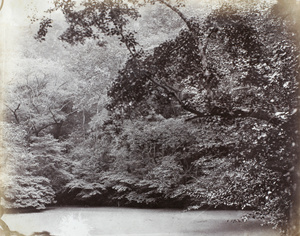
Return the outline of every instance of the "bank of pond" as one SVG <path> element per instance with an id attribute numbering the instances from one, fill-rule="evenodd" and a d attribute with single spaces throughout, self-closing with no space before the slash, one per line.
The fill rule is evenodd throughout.
<path id="1" fill-rule="evenodd" d="M 116 235 L 120 236 L 124 235 L 171 236 L 239 236 L 243 235 L 252 236 L 280 236 L 279 232 L 268 226 L 261 226 L 261 222 L 257 220 L 251 219 L 245 222 L 241 221 L 243 215 L 249 213 L 248 211 L 234 210 L 209 210 L 187 211 L 176 209 L 147 209 L 114 207 L 52 207 L 45 210 L 33 212 L 31 211 L 24 212 L 20 211 L 8 212 L 1 217 L 9 227 L 11 231 L 16 231 L 27 236 L 35 232 L 48 232 L 52 236 L 95 236 Z"/>

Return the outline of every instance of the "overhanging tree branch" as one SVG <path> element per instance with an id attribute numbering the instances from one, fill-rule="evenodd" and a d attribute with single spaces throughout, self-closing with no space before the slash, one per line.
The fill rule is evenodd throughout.
<path id="1" fill-rule="evenodd" d="M 194 29 L 191 23 L 188 19 L 179 9 L 175 7 L 163 0 L 156 0 L 160 3 L 166 6 L 177 14 L 185 23 L 189 29 L 189 30 L 194 31 Z"/>
<path id="2" fill-rule="evenodd" d="M 185 23 L 190 31 L 193 35 L 196 43 L 197 43 L 198 47 L 198 52 L 201 58 L 202 58 L 201 61 L 203 71 L 205 71 L 204 75 L 207 79 L 209 77 L 210 73 L 207 67 L 207 58 L 205 53 L 207 45 L 203 45 L 199 36 L 199 28 L 194 26 L 191 20 L 188 19 L 179 9 L 175 7 L 163 0 L 156 0 L 160 3 L 166 6 L 178 15 Z M 210 36 L 213 31 L 211 31 L 208 37 L 210 37 Z"/>
<path id="3" fill-rule="evenodd" d="M 193 119 L 207 117 L 211 117 L 216 116 L 229 119 L 246 118 L 254 118 L 259 120 L 263 120 L 274 125 L 279 125 L 284 121 L 273 114 L 271 114 L 261 109 L 250 109 L 236 108 L 228 111 L 228 108 L 224 108 L 216 106 L 212 107 L 211 112 L 201 112 L 189 105 L 188 101 L 183 101 L 180 95 L 180 91 L 169 85 L 160 83 L 151 77 L 149 73 L 144 75 L 152 82 L 157 86 L 161 88 L 170 95 L 175 98 L 175 99 L 181 106 L 185 110 L 195 115 L 194 117 L 187 119 L 188 121 Z"/>
<path id="4" fill-rule="evenodd" d="M 36 128 L 35 125 L 33 125 L 34 131 L 33 133 L 37 136 L 35 137 L 38 137 L 39 133 L 43 130 L 51 126 L 56 125 L 58 124 L 56 123 L 50 123 L 45 125 L 44 125 L 39 128 Z"/>

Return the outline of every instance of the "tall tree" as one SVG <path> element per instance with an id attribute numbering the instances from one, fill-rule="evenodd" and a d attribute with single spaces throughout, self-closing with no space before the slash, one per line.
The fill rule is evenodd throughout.
<path id="1" fill-rule="evenodd" d="M 283 228 L 289 220 L 294 196 L 298 190 L 293 188 L 297 181 L 295 167 L 298 163 L 297 146 L 297 133 L 295 129 L 299 115 L 298 110 L 298 64 L 297 57 L 299 53 L 293 32 L 287 26 L 290 22 L 278 17 L 270 8 L 245 8 L 241 11 L 229 5 L 225 5 L 208 17 L 206 22 L 201 23 L 194 18 L 189 18 L 178 9 L 182 5 L 178 0 L 174 5 L 168 0 L 145 1 L 152 4 L 161 4 L 169 9 L 183 21 L 185 27 L 176 38 L 165 41 L 152 51 L 143 51 L 135 38 L 134 29 L 127 28 L 129 21 L 139 18 L 137 7 L 145 3 L 107 0 L 109 1 L 86 1 L 81 3 L 81 7 L 78 11 L 73 1 L 55 1 L 55 7 L 50 12 L 61 9 L 69 26 L 59 38 L 71 44 L 84 43 L 86 39 L 100 40 L 101 33 L 110 36 L 117 36 L 128 50 L 129 56 L 125 65 L 118 75 L 108 93 L 112 99 L 108 107 L 111 111 L 129 118 L 149 115 L 151 110 L 166 116 L 158 108 L 159 106 L 180 107 L 179 111 L 170 116 L 186 116 L 187 121 L 197 119 L 201 122 L 210 122 L 219 126 L 225 122 L 228 131 L 236 124 L 243 127 L 237 130 L 248 135 L 257 129 L 261 135 L 254 135 L 245 142 L 236 141 L 237 145 L 229 157 L 235 157 L 237 161 L 236 169 L 244 173 L 249 170 L 253 171 L 251 177 L 264 182 L 256 187 L 265 189 L 259 193 L 258 201 L 264 197 L 264 201 L 260 201 L 257 206 L 261 214 L 267 214 Z M 51 22 L 49 18 L 41 22 L 37 38 L 43 41 Z M 280 195 L 283 195 L 285 204 L 280 204 Z M 273 178 L 275 182 L 268 182 L 264 178 Z M 236 182 L 241 176 L 231 176 Z M 280 218 L 275 218 L 277 209 L 280 213 Z M 267 174 L 257 175 L 257 170 Z M 222 195 L 214 194 L 222 200 Z M 207 150 L 202 154 L 207 156 Z"/>

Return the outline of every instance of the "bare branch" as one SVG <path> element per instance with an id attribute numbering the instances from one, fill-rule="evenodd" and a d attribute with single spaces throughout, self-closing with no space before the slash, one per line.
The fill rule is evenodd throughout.
<path id="1" fill-rule="evenodd" d="M 56 119 L 54 114 L 51 109 L 52 108 L 49 108 L 49 112 L 50 112 L 55 123 L 56 124 L 60 123 L 56 120 Z"/>
<path id="2" fill-rule="evenodd" d="M 189 30 L 194 31 L 193 26 L 192 27 L 191 23 L 183 13 L 177 8 L 171 5 L 165 1 L 163 0 L 158 0 L 158 2 L 166 6 L 176 13 L 185 23 L 189 29 Z"/>
<path id="3" fill-rule="evenodd" d="M 9 106 L 5 104 L 6 107 L 12 112 L 17 123 L 18 125 L 20 123 L 19 118 L 17 114 L 17 110 L 19 109 L 21 104 L 19 103 L 16 109 L 14 109 L 14 110 L 9 107 Z"/>
<path id="4" fill-rule="evenodd" d="M 58 124 L 56 123 L 51 123 L 46 125 L 45 125 L 39 128 L 40 129 L 35 128 L 35 132 L 34 132 L 36 135 L 37 137 L 39 133 L 43 130 L 51 126 L 56 125 Z"/>

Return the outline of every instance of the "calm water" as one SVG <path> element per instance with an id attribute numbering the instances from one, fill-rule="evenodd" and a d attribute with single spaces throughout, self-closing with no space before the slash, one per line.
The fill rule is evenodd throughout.
<path id="1" fill-rule="evenodd" d="M 29 236 L 32 232 L 49 231 L 52 235 L 63 236 L 81 236 L 132 235 L 136 236 L 140 235 L 153 236 L 230 236 L 279 236 L 279 233 L 273 230 L 269 227 L 261 227 L 259 222 L 252 220 L 248 222 L 232 222 L 232 220 L 240 218 L 246 212 L 238 211 L 200 211 L 186 212 L 179 210 L 174 210 L 158 209 L 152 210 L 124 208 L 98 207 L 93 208 L 73 207 L 54 208 L 38 213 L 30 213 L 8 214 L 4 215 L 2 219 L 7 223 L 11 230 L 15 230 Z"/>

